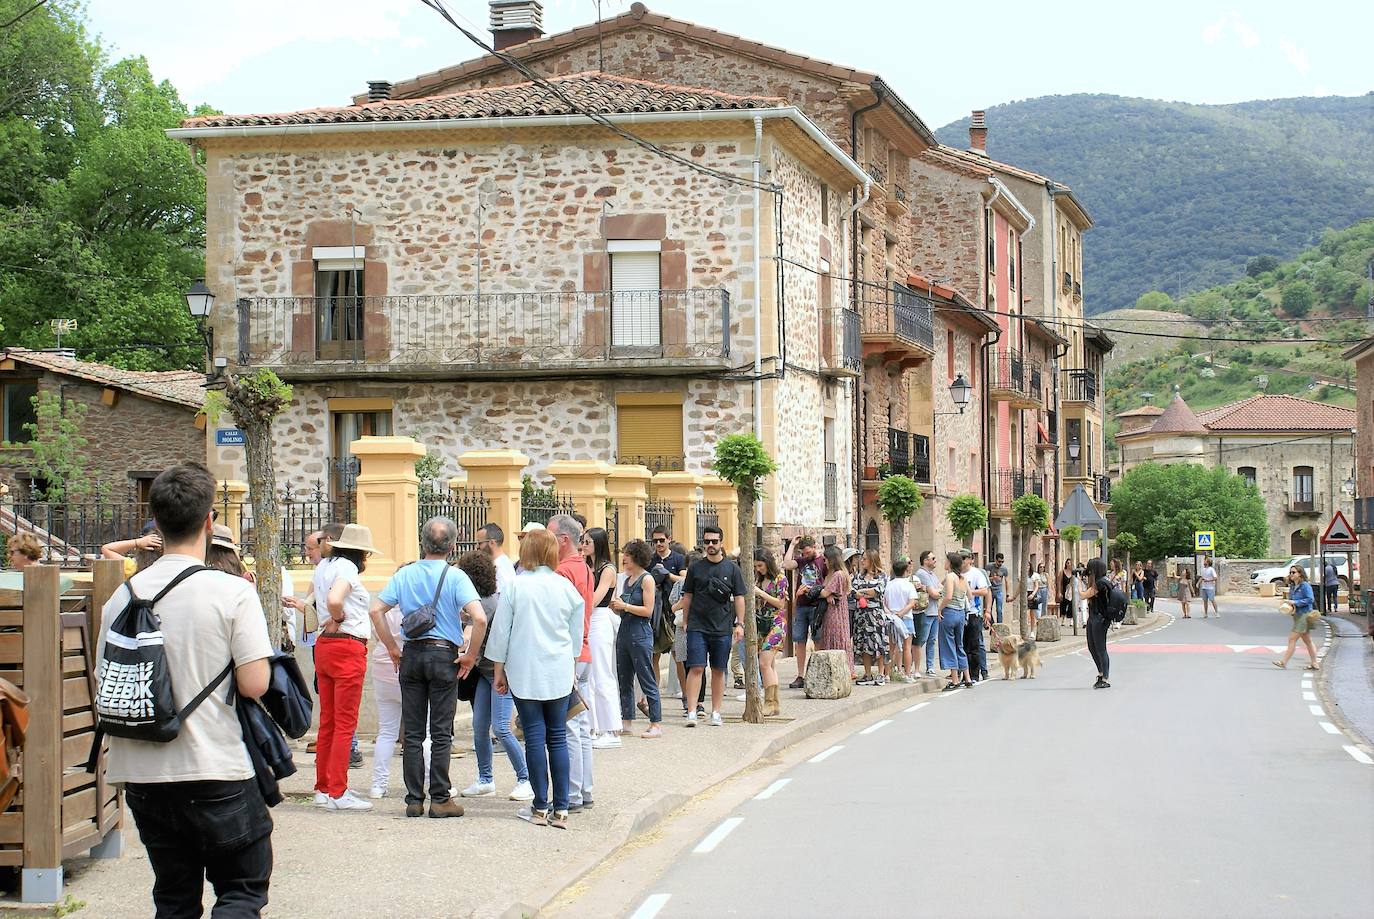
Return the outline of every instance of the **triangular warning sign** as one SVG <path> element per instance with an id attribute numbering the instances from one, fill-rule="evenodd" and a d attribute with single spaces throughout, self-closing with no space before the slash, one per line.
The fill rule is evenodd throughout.
<path id="1" fill-rule="evenodd" d="M 1350 524 L 1342 512 L 1338 510 L 1333 516 L 1321 539 L 1322 545 L 1358 545 L 1358 541 Z"/>

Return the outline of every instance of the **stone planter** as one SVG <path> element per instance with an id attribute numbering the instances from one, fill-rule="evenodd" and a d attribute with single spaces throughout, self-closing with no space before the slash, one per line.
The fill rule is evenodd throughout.
<path id="1" fill-rule="evenodd" d="M 1047 616 L 1038 620 L 1036 627 L 1036 643 L 1052 642 L 1060 639 L 1060 622 L 1058 616 Z"/>
<path id="2" fill-rule="evenodd" d="M 825 699 L 842 699 L 851 695 L 853 686 L 850 676 L 850 668 L 847 654 L 842 650 L 816 651 L 809 656 L 804 684 L 806 698 Z"/>

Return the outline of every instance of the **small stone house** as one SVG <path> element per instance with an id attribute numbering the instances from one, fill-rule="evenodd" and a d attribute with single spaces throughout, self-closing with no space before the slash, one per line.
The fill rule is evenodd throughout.
<path id="1" fill-rule="evenodd" d="M 1345 359 L 1354 361 L 1356 370 L 1356 439 L 1355 452 L 1356 482 L 1355 515 L 1351 521 L 1360 540 L 1360 571 L 1374 573 L 1374 337 L 1370 337 L 1349 349 L 1342 355 Z M 1370 591 L 1367 581 L 1364 586 L 1367 604 Z"/>
<path id="2" fill-rule="evenodd" d="M 3 441 L 0 445 L 0 484 L 7 486 L 13 499 L 28 496 L 33 475 L 32 452 L 25 424 L 34 421 L 33 399 L 39 392 L 50 392 L 65 400 L 82 403 L 86 410 L 80 433 L 87 439 L 86 468 L 91 478 L 99 481 L 113 500 L 145 500 L 151 480 L 169 465 L 204 458 L 204 374 L 192 371 L 148 372 L 127 370 L 74 358 L 71 352 L 7 348 L 0 352 L 0 405 L 2 409 Z"/>

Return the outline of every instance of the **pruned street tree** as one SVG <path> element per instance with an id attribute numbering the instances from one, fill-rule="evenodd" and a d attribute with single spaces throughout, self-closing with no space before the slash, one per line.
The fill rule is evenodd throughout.
<path id="1" fill-rule="evenodd" d="M 907 476 L 893 475 L 884 479 L 879 487 L 876 498 L 876 504 L 883 517 L 891 526 L 893 541 L 891 557 L 894 561 L 906 557 L 906 522 L 922 508 L 924 499 L 918 485 Z"/>
<path id="2" fill-rule="evenodd" d="M 981 498 L 972 494 L 958 495 L 950 501 L 946 508 L 946 517 L 955 536 L 965 548 L 971 548 L 972 537 L 977 531 L 986 527 L 988 520 L 988 508 Z"/>
<path id="3" fill-rule="evenodd" d="M 1045 532 L 1050 526 L 1050 507 L 1042 497 L 1034 494 L 1024 494 L 1011 502 L 1011 521 L 1016 533 L 1013 553 L 1012 590 L 1007 591 L 1008 595 L 1014 592 L 1018 606 L 1018 619 L 1019 633 L 1023 639 L 1029 636 L 1029 612 L 1023 587 L 1024 577 L 1021 573 L 1025 566 L 1026 545 L 1031 535 Z"/>
<path id="4" fill-rule="evenodd" d="M 1078 546 L 1082 538 L 1083 532 L 1082 527 L 1078 525 L 1064 526 L 1060 531 L 1060 540 L 1068 544 L 1070 551 L 1070 557 L 1075 570 L 1078 564 Z M 1070 610 L 1073 627 L 1073 634 L 1077 637 L 1079 630 L 1079 619 L 1076 605 L 1077 601 L 1077 592 L 1074 586 L 1076 580 L 1070 584 L 1071 595 L 1067 600 L 1070 605 Z M 1061 604 L 1065 602 L 1066 598 L 1060 597 Z"/>

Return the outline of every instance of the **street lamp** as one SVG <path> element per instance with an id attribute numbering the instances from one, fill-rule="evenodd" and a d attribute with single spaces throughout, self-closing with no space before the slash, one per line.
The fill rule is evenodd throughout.
<path id="1" fill-rule="evenodd" d="M 1070 439 L 1068 446 L 1068 455 L 1071 461 L 1076 462 L 1079 458 L 1081 447 L 1077 435 Z"/>
<path id="2" fill-rule="evenodd" d="M 963 374 L 959 373 L 951 384 L 948 390 L 952 401 L 957 408 L 956 412 L 935 412 L 933 417 L 943 417 L 964 414 L 966 408 L 971 403 L 972 395 L 972 387 L 965 378 Z"/>
<path id="3" fill-rule="evenodd" d="M 1352 497 L 1355 495 L 1357 486 L 1353 475 L 1345 480 L 1341 487 L 1343 493 L 1348 497 Z"/>
<path id="4" fill-rule="evenodd" d="M 214 356 L 214 329 L 209 325 L 208 320 L 215 298 L 202 277 L 196 280 L 187 292 L 185 297 L 190 314 L 196 321 L 205 349 L 207 363 L 211 364 L 212 369 L 206 376 L 207 384 L 216 382 L 222 377 L 223 365 Z"/>

